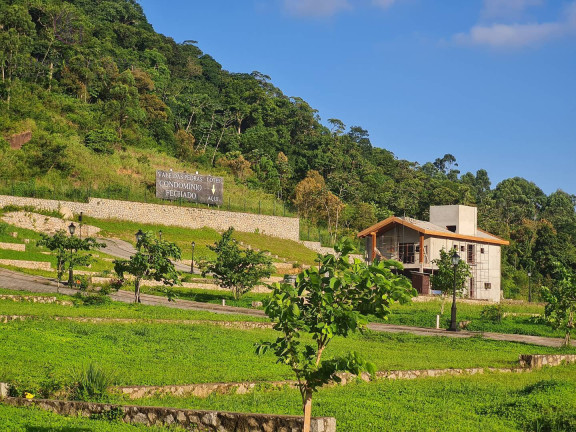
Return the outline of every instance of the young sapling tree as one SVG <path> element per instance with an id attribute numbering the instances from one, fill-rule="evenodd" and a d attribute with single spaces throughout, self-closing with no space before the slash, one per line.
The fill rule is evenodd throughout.
<path id="1" fill-rule="evenodd" d="M 305 432 L 310 432 L 312 395 L 318 388 L 331 381 L 340 382 L 337 372 L 349 372 L 357 374 L 363 371 L 373 372 L 373 365 L 364 361 L 357 352 L 323 361 L 322 356 L 332 339 L 337 336 L 347 337 L 351 332 L 362 331 L 367 327 L 369 314 L 383 319 L 390 313 L 390 305 L 395 301 L 406 303 L 417 294 L 408 279 L 397 272 L 403 269 L 403 265 L 395 261 L 378 261 L 368 264 L 356 259 L 351 264 L 349 254 L 355 251 L 350 240 L 343 240 L 335 246 L 336 256 L 332 254 L 319 255 L 319 266 L 306 269 L 297 277 L 295 285 L 284 283 L 276 283 L 271 286 L 273 290 L 270 301 L 265 310 L 274 323 L 274 329 L 283 334 L 273 342 L 260 342 L 255 349 L 260 355 L 270 349 L 275 353 L 279 362 L 290 366 L 296 375 L 303 404 Z M 310 344 L 302 341 L 304 333 L 310 335 L 315 344 Z"/>
<path id="2" fill-rule="evenodd" d="M 124 273 L 134 275 L 135 295 L 135 303 L 141 303 L 140 286 L 142 279 L 160 281 L 167 287 L 180 283 L 179 276 L 172 261 L 181 259 L 181 250 L 176 244 L 155 238 L 153 232 L 146 232 L 141 234 L 136 243 L 137 252 L 131 256 L 129 260 L 114 260 L 114 269 L 120 279 L 124 279 Z M 167 288 L 166 293 L 170 301 L 174 296 L 172 290 Z"/>
<path id="3" fill-rule="evenodd" d="M 241 249 L 236 240 L 232 238 L 234 230 L 231 226 L 214 245 L 209 245 L 208 248 L 216 253 L 216 258 L 212 260 L 203 260 L 200 264 L 203 276 L 210 274 L 216 279 L 221 287 L 232 290 L 234 299 L 239 299 L 244 293 L 248 292 L 264 278 L 269 277 L 274 271 L 271 259 L 262 252 L 257 252 L 250 249 Z"/>
<path id="4" fill-rule="evenodd" d="M 458 263 L 456 267 L 452 264 L 451 258 L 456 249 L 447 251 L 443 247 L 440 251 L 440 258 L 432 261 L 438 268 L 430 278 L 433 289 L 441 291 L 442 301 L 440 315 L 443 315 L 446 300 L 453 292 L 455 282 L 457 294 L 462 294 L 465 282 L 471 275 L 470 267 L 462 258 Z"/>
<path id="5" fill-rule="evenodd" d="M 563 346 L 570 347 L 571 334 L 576 325 L 575 319 L 576 311 L 576 274 L 557 264 L 556 271 L 557 278 L 550 288 L 546 287 L 542 287 L 542 296 L 547 303 L 545 307 L 545 316 L 548 322 L 552 327 L 562 329 L 565 333 Z"/>

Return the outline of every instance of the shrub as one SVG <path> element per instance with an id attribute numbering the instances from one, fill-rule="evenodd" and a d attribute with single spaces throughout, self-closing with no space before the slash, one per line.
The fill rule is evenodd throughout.
<path id="1" fill-rule="evenodd" d="M 75 279 L 75 284 L 78 289 L 82 291 L 86 291 L 89 288 L 90 284 L 90 279 L 88 276 L 84 275 L 76 275 L 74 279 Z"/>
<path id="2" fill-rule="evenodd" d="M 75 297 L 81 300 L 82 304 L 86 306 L 98 306 L 107 304 L 111 303 L 110 298 L 106 295 L 101 292 L 97 294 L 84 295 L 77 293 Z"/>
<path id="3" fill-rule="evenodd" d="M 498 304 L 499 305 L 492 305 L 484 307 L 481 312 L 481 318 L 490 321 L 500 323 L 502 319 L 503 315 L 502 305 Z"/>
<path id="4" fill-rule="evenodd" d="M 92 362 L 88 367 L 76 373 L 74 377 L 75 385 L 72 397 L 77 400 L 90 401 L 101 401 L 105 399 L 107 395 L 107 389 L 115 382 L 115 375 Z"/>
<path id="5" fill-rule="evenodd" d="M 106 154 L 114 154 L 114 149 L 113 145 L 117 138 L 115 132 L 109 130 L 97 129 L 98 130 L 93 130 L 87 133 L 84 140 L 84 145 L 88 148 L 97 153 Z"/>

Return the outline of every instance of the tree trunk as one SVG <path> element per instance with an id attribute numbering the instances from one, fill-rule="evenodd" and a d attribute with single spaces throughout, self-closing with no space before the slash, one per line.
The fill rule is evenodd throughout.
<path id="1" fill-rule="evenodd" d="M 306 390 L 304 401 L 303 409 L 304 413 L 304 421 L 303 432 L 310 432 L 311 426 L 311 420 L 312 398 L 312 391 L 308 390 Z"/>
<path id="2" fill-rule="evenodd" d="M 565 337 L 564 342 L 564 346 L 569 347 L 570 345 L 571 336 L 571 332 L 574 327 L 574 315 L 573 311 L 569 311 L 569 317 L 567 325 Z"/>
<path id="3" fill-rule="evenodd" d="M 137 303 L 141 303 L 140 290 L 140 280 L 141 279 L 137 278 L 135 280 L 135 302 Z"/>
<path id="4" fill-rule="evenodd" d="M 53 62 L 51 62 L 50 65 L 48 79 L 48 92 L 51 92 L 52 83 L 54 66 Z"/>
<path id="5" fill-rule="evenodd" d="M 69 269 L 68 286 L 70 287 L 74 287 L 74 283 L 73 266 L 71 265 L 69 265 Z"/>

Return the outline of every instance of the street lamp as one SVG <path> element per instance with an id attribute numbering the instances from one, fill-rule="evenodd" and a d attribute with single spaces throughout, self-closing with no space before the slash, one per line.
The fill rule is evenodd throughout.
<path id="1" fill-rule="evenodd" d="M 191 244 L 192 248 L 191 265 L 191 274 L 195 273 L 194 272 L 194 255 L 195 243 L 194 240 Z"/>
<path id="2" fill-rule="evenodd" d="M 68 226 L 68 229 L 71 236 L 73 236 L 75 232 L 76 228 L 76 227 L 73 222 Z"/>
<path id="3" fill-rule="evenodd" d="M 159 239 L 162 240 L 162 234 L 163 234 L 162 230 L 159 230 L 158 235 L 159 233 Z"/>
<path id="4" fill-rule="evenodd" d="M 527 273 L 528 279 L 528 301 L 531 302 L 532 300 L 531 283 L 531 272 L 529 272 Z"/>
<path id="5" fill-rule="evenodd" d="M 447 329 L 450 331 L 459 331 L 456 321 L 456 300 L 457 278 L 457 267 L 460 261 L 460 257 L 456 251 L 456 248 L 451 257 L 451 261 L 453 266 L 454 272 L 453 300 L 451 311 L 451 320 L 450 327 Z"/>

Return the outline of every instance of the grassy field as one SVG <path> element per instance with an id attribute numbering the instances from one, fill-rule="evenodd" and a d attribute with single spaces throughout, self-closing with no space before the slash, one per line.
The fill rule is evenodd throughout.
<path id="1" fill-rule="evenodd" d="M 75 301 L 75 306 L 66 306 L 55 304 L 48 304 L 25 302 L 14 302 L 10 300 L 0 300 L 0 315 L 28 315 L 47 318 L 55 316 L 62 317 L 85 317 L 146 319 L 195 320 L 222 321 L 265 321 L 267 318 L 253 317 L 245 315 L 219 314 L 203 311 L 185 310 L 160 306 L 149 306 L 140 304 L 116 302 L 112 301 L 108 303 L 99 305 L 87 305 L 71 296 L 52 294 L 51 296 L 64 300 L 71 300 Z M 0 288 L 0 294 L 16 294 L 28 296 L 33 295 L 43 295 L 24 291 L 13 291 Z"/>
<path id="2" fill-rule="evenodd" d="M 488 305 L 457 302 L 457 321 L 471 321 L 467 326 L 467 330 L 476 331 L 533 335 L 551 337 L 563 337 L 563 333 L 548 326 L 542 319 L 528 316 L 508 316 L 497 322 L 482 317 L 482 312 Z M 394 304 L 391 309 L 391 313 L 385 322 L 411 326 L 433 328 L 436 324 L 436 315 L 440 313 L 441 307 L 441 300 L 426 302 L 415 302 L 405 305 Z M 500 307 L 503 312 L 529 314 L 544 314 L 544 306 L 536 304 L 514 304 L 503 302 Z M 448 328 L 450 320 L 450 314 L 451 300 L 445 303 L 444 313 L 441 317 L 440 328 Z M 373 321 L 382 321 L 374 318 Z"/>
<path id="3" fill-rule="evenodd" d="M 85 218 L 85 223 L 96 226 L 102 229 L 101 235 L 119 238 L 132 243 L 135 243 L 135 234 L 140 228 L 144 231 L 151 231 L 157 234 L 162 229 L 162 238 L 175 243 L 181 248 L 184 259 L 190 259 L 192 250 L 191 242 L 195 241 L 195 260 L 214 257 L 214 253 L 208 249 L 206 245 L 212 245 L 220 238 L 220 234 L 215 230 L 210 228 L 193 229 L 171 226 L 164 226 L 113 220 L 99 220 L 91 218 Z M 248 233 L 235 231 L 234 238 L 256 249 L 269 251 L 272 255 L 276 255 L 281 258 L 306 264 L 314 264 L 317 254 L 304 246 L 295 241 L 287 240 L 255 233 Z"/>
<path id="4" fill-rule="evenodd" d="M 119 324 L 113 323 L 80 323 L 46 320 L 12 322 L 0 325 L 0 381 L 17 381 L 34 391 L 50 375 L 62 383 L 71 377 L 71 372 L 96 360 L 105 370 L 116 371 L 118 383 L 128 385 L 159 385 L 207 382 L 264 381 L 293 378 L 288 367 L 276 363 L 272 353 L 261 357 L 254 355 L 254 343 L 264 340 L 272 341 L 278 334 L 271 330 L 240 330 L 207 325 L 158 324 L 154 323 Z M 519 354 L 560 352 L 555 349 L 522 344 L 493 341 L 480 338 L 458 339 L 439 337 L 421 337 L 405 334 L 368 333 L 334 340 L 326 352 L 327 357 L 354 351 L 361 352 L 365 358 L 375 363 L 378 370 L 477 367 L 510 367 L 516 365 Z M 576 348 L 562 351 L 576 354 Z"/>
<path id="5" fill-rule="evenodd" d="M 177 295 L 177 299 L 196 301 L 206 303 L 221 304 L 223 298 L 226 302 L 226 306 L 231 306 L 249 308 L 253 309 L 252 304 L 253 301 L 265 302 L 269 298 L 269 294 L 259 293 L 247 293 L 237 300 L 235 300 L 231 291 L 217 290 L 206 290 L 202 289 L 186 288 L 175 286 L 172 290 Z M 152 287 L 142 287 L 141 292 L 156 295 L 162 295 L 162 288 Z M 131 291 L 133 290 L 127 287 L 126 289 Z M 258 307 L 258 309 L 263 309 L 263 307 Z"/>
<path id="6" fill-rule="evenodd" d="M 312 412 L 314 416 L 329 416 L 337 418 L 337 431 L 356 432 L 404 431 L 417 432 L 509 432 L 514 431 L 567 432 L 576 430 L 576 366 L 572 365 L 521 374 L 508 374 L 490 373 L 482 375 L 359 383 L 322 389 L 314 395 Z M 258 390 L 246 395 L 213 395 L 206 399 L 165 397 L 139 400 L 136 404 L 250 412 L 301 415 L 301 398 L 296 389 L 285 389 L 273 392 Z"/>

